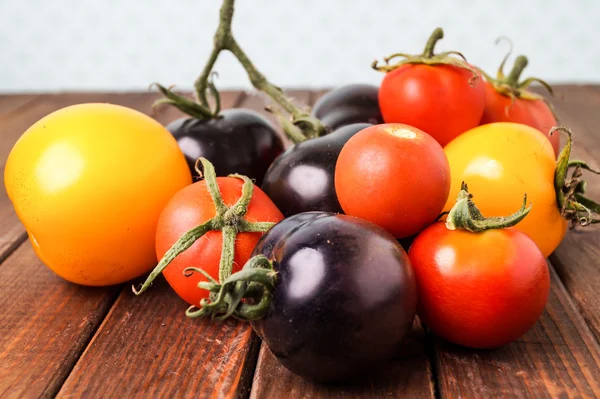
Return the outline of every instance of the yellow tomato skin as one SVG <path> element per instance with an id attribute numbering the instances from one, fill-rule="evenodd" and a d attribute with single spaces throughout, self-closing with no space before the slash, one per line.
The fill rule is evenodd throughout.
<path id="1" fill-rule="evenodd" d="M 522 204 L 524 194 L 527 193 L 527 201 L 532 204 L 532 211 L 515 227 L 533 239 L 546 257 L 550 255 L 563 239 L 568 225 L 567 221 L 561 216 L 557 205 L 554 185 L 555 155 L 548 139 L 536 129 L 521 124 L 501 122 L 483 125 L 470 130 L 459 136 L 444 148 L 451 168 L 451 189 L 445 208 L 446 212 L 453 206 L 461 187 L 461 182 L 465 181 L 474 197 L 474 201 L 484 216 L 506 216 L 518 210 Z"/>
<path id="2" fill-rule="evenodd" d="M 150 270 L 156 263 L 154 241 L 157 221 L 163 208 L 173 194 L 193 181 L 184 157 L 175 140 L 163 126 L 149 116 L 125 107 L 108 104 L 80 104 L 61 109 L 43 118 L 28 129 L 15 144 L 7 160 L 4 175 L 6 190 L 19 218 L 25 226 L 34 249 L 41 260 L 58 275 L 71 282 L 92 286 L 103 286 L 121 283 L 141 275 Z"/>

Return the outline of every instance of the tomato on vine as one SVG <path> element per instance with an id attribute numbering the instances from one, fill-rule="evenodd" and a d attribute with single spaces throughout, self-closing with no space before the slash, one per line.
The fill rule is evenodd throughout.
<path id="1" fill-rule="evenodd" d="M 379 90 L 379 103 L 384 121 L 388 123 L 400 123 L 410 125 L 420 129 L 431 135 L 443 146 L 462 133 L 478 125 L 484 111 L 484 89 L 479 72 L 465 61 L 462 54 L 452 51 L 439 54 L 433 52 L 436 42 L 444 36 L 441 28 L 437 28 L 432 34 L 422 55 L 395 54 L 384 59 L 386 65 L 378 66 L 376 61 L 372 68 L 386 73 Z M 392 66 L 388 62 L 397 57 L 405 58 Z M 464 59 L 450 56 L 453 54 L 458 55 Z"/>
<path id="2" fill-rule="evenodd" d="M 547 100 L 543 97 L 528 90 L 529 85 L 535 82 L 541 83 L 553 95 L 552 87 L 542 80 L 537 78 L 528 78 L 519 83 L 521 74 L 528 63 L 527 58 L 522 55 L 516 58 L 513 68 L 508 76 L 504 75 L 503 69 L 510 52 L 501 63 L 495 79 L 485 73 L 485 107 L 480 124 L 486 124 L 496 122 L 510 122 L 521 123 L 536 128 L 549 139 L 556 157 L 559 153 L 560 139 L 560 134 L 548 134 L 558 122 Z"/>
<path id="3" fill-rule="evenodd" d="M 418 314 L 422 321 L 436 334 L 449 341 L 463 346 L 475 348 L 493 348 L 512 342 L 527 332 L 535 323 L 543 312 L 549 293 L 550 278 L 546 259 L 535 243 L 527 235 L 510 226 L 518 225 L 525 218 L 532 208 L 526 206 L 527 195 L 520 210 L 511 216 L 485 218 L 474 204 L 465 184 L 463 184 L 456 203 L 449 213 L 445 224 L 441 222 L 434 223 L 419 234 L 411 246 L 409 254 L 415 273 L 419 297 Z"/>
<path id="4" fill-rule="evenodd" d="M 239 175 L 216 178 L 214 168 L 208 160 L 200 158 L 204 170 L 196 172 L 205 179 L 182 189 L 171 198 L 162 212 L 156 230 L 156 255 L 161 260 L 136 294 L 141 293 L 149 287 L 154 279 L 162 272 L 167 281 L 180 297 L 190 304 L 198 306 L 202 300 L 208 298 L 208 292 L 197 287 L 200 282 L 212 279 L 224 280 L 233 272 L 237 271 L 247 261 L 263 233 L 283 218 L 282 214 L 260 188 L 255 187 L 248 177 Z M 195 274 L 191 277 L 185 273 L 185 269 L 194 266 L 203 267 L 205 275 Z"/>

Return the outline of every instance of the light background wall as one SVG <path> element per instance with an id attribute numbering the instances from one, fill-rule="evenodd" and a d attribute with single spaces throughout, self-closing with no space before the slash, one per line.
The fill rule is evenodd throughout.
<path id="1" fill-rule="evenodd" d="M 516 53 L 529 55 L 530 65 L 525 74 L 542 77 L 551 82 L 600 82 L 600 0 L 238 0 L 234 24 L 234 33 L 241 45 L 272 82 L 285 87 L 327 87 L 356 82 L 379 82 L 382 75 L 369 69 L 372 61 L 394 52 L 420 52 L 430 32 L 438 25 L 445 29 L 446 37 L 439 45 L 440 50 L 459 49 L 475 64 L 493 73 L 507 49 L 507 44 L 494 45 L 495 38 L 504 35 L 512 39 Z M 208 55 L 217 21 L 220 0 L 0 0 L 0 91 L 119 90 L 144 90 L 154 81 L 189 89 Z M 216 68 L 220 76 L 217 83 L 220 88 L 249 88 L 246 76 L 231 55 L 222 55 Z"/>

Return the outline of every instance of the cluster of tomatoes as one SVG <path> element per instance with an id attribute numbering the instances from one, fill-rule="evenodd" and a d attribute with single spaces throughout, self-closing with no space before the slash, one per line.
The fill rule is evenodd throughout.
<path id="1" fill-rule="evenodd" d="M 567 228 L 563 188 L 565 174 L 557 171 L 559 134 L 550 128 L 557 123 L 548 104 L 517 81 L 526 61 L 520 56 L 511 74 L 492 79 L 451 53 L 434 54 L 432 49 L 442 32 L 436 29 L 423 53 L 374 68 L 387 72 L 380 87 L 353 85 L 333 90 L 320 99 L 311 113 L 330 129 L 327 135 L 302 141 L 283 151 L 282 142 L 269 122 L 257 113 L 241 109 L 220 111 L 218 117 L 205 120 L 184 117 L 165 128 L 138 111 L 107 104 L 85 104 L 62 109 L 35 123 L 17 142 L 6 163 L 5 178 L 6 189 L 40 259 L 63 278 L 83 285 L 107 285 L 125 282 L 143 274 L 161 259 L 138 293 L 148 288 L 161 272 L 179 296 L 191 305 L 188 316 L 234 317 L 249 320 L 276 357 L 290 370 L 314 380 L 340 380 L 372 368 L 394 355 L 417 315 L 434 333 L 454 343 L 473 348 L 493 348 L 515 340 L 533 326 L 543 310 L 549 293 L 549 274 L 545 258 L 558 246 Z M 570 138 L 558 161 L 559 167 L 570 150 Z"/>

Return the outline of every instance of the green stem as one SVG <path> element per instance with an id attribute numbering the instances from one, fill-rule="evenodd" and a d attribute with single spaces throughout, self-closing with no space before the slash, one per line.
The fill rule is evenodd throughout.
<path id="1" fill-rule="evenodd" d="M 528 58 L 523 55 L 519 55 L 515 60 L 513 67 L 509 74 L 505 79 L 505 83 L 512 87 L 516 87 L 517 86 L 522 73 L 528 63 Z"/>
<path id="2" fill-rule="evenodd" d="M 210 290 L 212 300 L 205 300 L 201 302 L 200 307 L 192 306 L 185 312 L 188 317 L 209 317 L 223 320 L 230 316 L 243 320 L 254 320 L 262 318 L 268 311 L 277 279 L 277 275 L 271 262 L 264 255 L 257 255 L 249 260 L 240 271 L 232 274 L 220 284 L 212 282 L 201 282 L 199 288 Z M 185 271 L 205 273 L 200 269 L 189 268 Z"/>
<path id="3" fill-rule="evenodd" d="M 190 247 L 201 237 L 209 231 L 222 231 L 222 246 L 219 267 L 219 282 L 223 284 L 231 276 L 235 254 L 235 240 L 239 232 L 265 232 L 276 223 L 269 222 L 251 222 L 245 219 L 253 193 L 254 185 L 248 177 L 239 175 L 232 175 L 228 177 L 243 179 L 242 194 L 233 206 L 229 207 L 224 203 L 216 178 L 214 167 L 206 158 L 200 158 L 196 164 L 196 169 L 203 178 L 215 207 L 215 216 L 207 222 L 193 228 L 182 235 L 177 241 L 166 253 L 139 289 L 132 287 L 134 294 L 139 295 L 150 287 L 152 283 L 175 258 Z M 199 286 L 205 289 L 207 283 L 210 290 L 218 284 L 214 278 L 201 269 L 185 269 L 184 275 L 189 276 L 192 271 L 201 272 L 209 281 L 202 281 Z M 202 163 L 203 171 L 198 167 Z"/>
<path id="4" fill-rule="evenodd" d="M 188 231 L 178 239 L 176 243 L 168 250 L 159 263 L 153 270 L 139 289 L 133 288 L 133 292 L 137 295 L 141 294 L 151 286 L 153 282 L 172 261 L 180 254 L 190 247 L 201 237 L 208 232 L 215 229 L 215 219 L 210 219 L 210 220 Z"/>
<path id="5" fill-rule="evenodd" d="M 236 57 L 245 70 L 253 86 L 266 94 L 292 116 L 292 124 L 303 121 L 297 124 L 301 131 L 301 135 L 290 135 L 291 139 L 295 142 L 299 142 L 311 137 L 315 137 L 325 134 L 326 130 L 322 123 L 316 118 L 310 118 L 309 114 L 295 105 L 291 100 L 286 97 L 280 88 L 270 83 L 262 73 L 253 64 L 234 38 L 231 29 L 232 20 L 234 13 L 234 0 L 223 0 L 220 12 L 220 20 L 214 38 L 213 48 L 202 72 L 195 82 L 196 93 L 201 103 L 208 107 L 208 102 L 205 94 L 210 74 L 221 51 L 228 50 Z M 289 135 L 289 129 L 284 130 Z"/>
<path id="6" fill-rule="evenodd" d="M 518 211 L 511 215 L 503 217 L 484 217 L 476 206 L 472 200 L 472 196 L 468 191 L 467 185 L 463 182 L 461 186 L 461 190 L 458 195 L 457 201 L 453 207 L 449 212 L 446 221 L 446 226 L 449 230 L 464 229 L 473 232 L 479 232 L 491 229 L 498 229 L 510 227 L 515 225 L 525 218 L 531 210 L 531 205 L 527 208 L 527 197 L 525 194 L 522 206 Z"/>
<path id="7" fill-rule="evenodd" d="M 443 38 L 444 37 L 444 33 L 442 28 L 438 27 L 433 32 L 429 38 L 426 44 L 425 48 L 423 52 L 423 57 L 426 58 L 432 58 L 434 54 L 434 48 L 437 42 Z"/>
<path id="8" fill-rule="evenodd" d="M 222 249 L 220 262 L 219 267 L 219 282 L 223 283 L 232 273 L 234 259 L 235 249 L 235 245 L 236 237 L 238 232 L 236 228 L 233 226 L 224 225 L 222 229 Z"/>
<path id="9" fill-rule="evenodd" d="M 205 94 L 210 74 L 216 62 L 221 51 L 226 48 L 227 41 L 231 38 L 231 25 L 234 9 L 234 0 L 224 0 L 220 10 L 220 17 L 218 27 L 213 39 L 213 48 L 202 72 L 195 82 L 196 93 L 199 100 L 204 106 L 208 107 L 208 102 Z"/>

